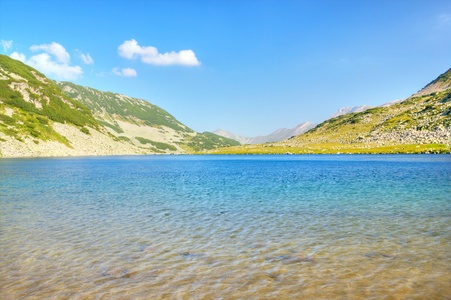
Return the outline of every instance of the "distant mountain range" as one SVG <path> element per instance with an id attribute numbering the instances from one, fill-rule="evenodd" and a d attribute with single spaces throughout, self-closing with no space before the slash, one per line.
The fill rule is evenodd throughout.
<path id="1" fill-rule="evenodd" d="M 292 137 L 300 135 L 319 125 L 311 122 L 304 122 L 292 128 L 285 128 L 279 129 L 270 134 L 265 136 L 249 137 L 238 135 L 223 129 L 218 129 L 212 132 L 220 136 L 226 137 L 235 140 L 239 142 L 243 145 L 250 144 L 259 144 L 283 141 Z M 406 100 L 406 98 L 391 101 L 378 106 L 373 106 L 365 105 L 353 107 L 343 107 L 329 117 L 331 119 L 339 116 L 348 114 L 361 112 L 377 107 L 387 107 Z"/>
<path id="2" fill-rule="evenodd" d="M 292 128 L 285 128 L 279 129 L 270 134 L 265 136 L 249 137 L 241 136 L 222 129 L 218 129 L 212 132 L 218 135 L 232 139 L 237 141 L 241 143 L 242 145 L 247 144 L 261 144 L 271 142 L 276 142 L 280 141 L 299 135 L 308 131 L 316 126 L 316 124 L 311 122 L 304 122 Z"/>

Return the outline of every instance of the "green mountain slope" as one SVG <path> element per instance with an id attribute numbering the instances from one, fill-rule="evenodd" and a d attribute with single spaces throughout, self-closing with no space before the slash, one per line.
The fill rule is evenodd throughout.
<path id="1" fill-rule="evenodd" d="M 306 133 L 286 141 L 277 143 L 254 146 L 245 146 L 215 151 L 215 153 L 360 153 L 408 153 L 431 152 L 449 152 L 451 133 L 451 68 L 420 91 L 404 101 L 388 107 L 379 107 L 367 110 L 363 112 L 343 115 L 325 121 Z"/>
<path id="2" fill-rule="evenodd" d="M 144 100 L 133 98 L 123 95 L 110 92 L 104 92 L 88 87 L 83 87 L 70 82 L 55 82 L 57 86 L 61 88 L 66 95 L 84 104 L 91 110 L 95 117 L 108 123 L 113 128 L 118 126 L 117 120 L 127 121 L 127 122 L 155 127 L 167 127 L 182 132 L 193 132 L 193 131 L 177 121 L 174 117 L 164 110 L 159 107 Z"/>
<path id="3" fill-rule="evenodd" d="M 61 90 L 50 80 L 36 70 L 22 63 L 7 56 L 0 55 L 0 150 L 3 156 L 35 156 L 113 154 L 128 154 L 143 153 L 130 144 L 125 144 L 113 136 L 100 124 L 96 121 L 87 107 L 63 94 Z"/>
<path id="4" fill-rule="evenodd" d="M 93 118 L 89 109 L 77 102 L 64 96 L 58 88 L 42 74 L 30 67 L 20 62 L 0 54 L 0 108 L 4 112 L 7 107 L 10 114 L 0 113 L 0 131 L 5 135 L 20 139 L 21 137 L 29 135 L 37 139 L 46 140 L 54 139 L 67 143 L 67 141 L 56 132 L 49 123 L 52 121 L 62 123 L 70 123 L 77 126 L 90 126 L 94 128 L 98 128 L 98 123 Z"/>
<path id="5" fill-rule="evenodd" d="M 165 110 L 145 100 L 134 98 L 120 94 L 100 91 L 89 87 L 85 87 L 68 82 L 55 82 L 56 85 L 61 88 L 66 95 L 88 107 L 92 112 L 97 122 L 107 127 L 110 133 L 122 140 L 127 141 L 141 148 L 163 153 L 182 153 L 238 145 L 239 143 L 231 139 L 226 138 L 210 133 L 198 133 L 181 123 Z"/>

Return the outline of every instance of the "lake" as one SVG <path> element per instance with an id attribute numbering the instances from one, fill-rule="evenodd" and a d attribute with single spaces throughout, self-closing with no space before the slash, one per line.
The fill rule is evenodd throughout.
<path id="1" fill-rule="evenodd" d="M 173 156 L 142 156 L 0 159 L 0 299 L 318 299 L 447 299 L 451 293 L 451 200 L 450 155 L 321 155 Z"/>

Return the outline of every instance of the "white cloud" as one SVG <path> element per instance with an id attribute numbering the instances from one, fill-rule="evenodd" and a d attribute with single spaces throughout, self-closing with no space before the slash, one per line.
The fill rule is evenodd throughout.
<path id="1" fill-rule="evenodd" d="M 60 63 L 65 64 L 69 63 L 70 59 L 70 55 L 69 54 L 62 45 L 55 42 L 53 42 L 50 44 L 34 45 L 30 47 L 30 50 L 35 52 L 36 51 L 42 50 L 46 52 L 55 56 L 56 60 Z"/>
<path id="2" fill-rule="evenodd" d="M 137 74 L 136 70 L 129 68 L 124 68 L 126 69 L 122 69 L 122 72 L 123 76 L 130 77 L 136 77 L 137 75 Z"/>
<path id="3" fill-rule="evenodd" d="M 0 43 L 3 48 L 5 52 L 9 50 L 11 47 L 12 49 L 12 45 L 13 41 L 12 40 L 8 41 L 2 39 L 1 41 L 0 39 Z"/>
<path id="4" fill-rule="evenodd" d="M 12 58 L 21 61 L 35 68 L 48 76 L 55 76 L 59 79 L 66 80 L 74 80 L 79 78 L 83 72 L 80 66 L 69 66 L 70 56 L 62 45 L 54 42 L 52 44 L 34 45 L 29 48 L 33 51 L 42 50 L 46 52 L 31 56 L 28 60 L 23 53 L 14 52 L 9 56 Z"/>
<path id="5" fill-rule="evenodd" d="M 116 75 L 120 76 L 129 77 L 136 77 L 137 75 L 137 74 L 136 70 L 129 68 L 125 68 L 121 70 L 120 70 L 117 68 L 113 68 L 112 72 Z"/>
<path id="6" fill-rule="evenodd" d="M 70 66 L 66 63 L 59 63 L 54 61 L 51 56 L 47 53 L 43 53 L 33 56 L 25 62 L 29 65 L 37 69 L 41 72 L 47 75 L 54 75 L 64 80 L 74 80 L 80 77 L 83 72 L 80 66 Z"/>
<path id="7" fill-rule="evenodd" d="M 24 54 L 16 52 L 14 52 L 9 56 L 12 58 L 16 60 L 18 60 L 25 63 L 26 57 Z"/>
<path id="8" fill-rule="evenodd" d="M 90 55 L 89 53 L 85 55 L 86 54 L 80 53 L 80 58 L 82 59 L 84 63 L 90 65 L 88 64 L 93 64 L 94 62 L 94 61 Z"/>
<path id="9" fill-rule="evenodd" d="M 191 50 L 182 50 L 178 52 L 172 51 L 173 52 L 159 53 L 156 47 L 148 46 L 139 46 L 137 40 L 131 39 L 133 40 L 126 41 L 118 47 L 118 51 L 119 55 L 125 58 L 130 59 L 134 59 L 141 58 L 141 61 L 148 64 L 159 65 L 175 65 L 196 66 L 201 64 L 196 57 L 194 52 Z"/>

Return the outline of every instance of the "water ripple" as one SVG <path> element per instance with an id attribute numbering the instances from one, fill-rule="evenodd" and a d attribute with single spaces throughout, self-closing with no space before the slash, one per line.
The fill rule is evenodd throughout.
<path id="1" fill-rule="evenodd" d="M 379 299 L 389 295 L 394 298 L 445 299 L 451 294 L 450 203 L 449 161 L 447 156 L 373 156 L 366 156 L 214 157 L 138 157 L 7 160 L 0 160 L 0 266 L 0 299 L 300 299 Z"/>

